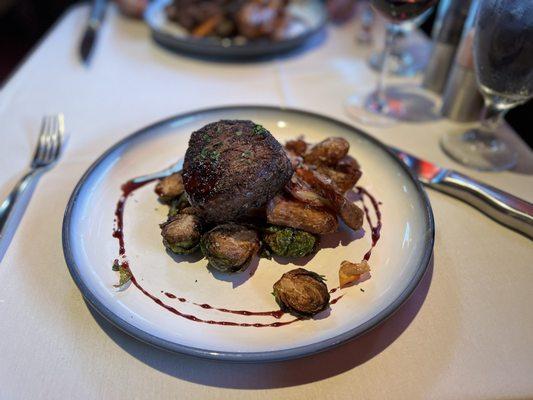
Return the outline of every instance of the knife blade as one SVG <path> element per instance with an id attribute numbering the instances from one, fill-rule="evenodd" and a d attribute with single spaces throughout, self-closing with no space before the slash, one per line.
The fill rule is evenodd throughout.
<path id="1" fill-rule="evenodd" d="M 497 222 L 524 235 L 533 240 L 533 204 L 524 200 L 453 170 L 442 168 L 428 161 L 419 158 L 397 148 L 390 147 L 400 160 L 410 169 L 420 182 L 429 187 L 452 196 L 476 208 Z"/>
<path id="2" fill-rule="evenodd" d="M 107 0 L 93 0 L 89 19 L 80 44 L 80 57 L 84 64 L 88 65 L 94 48 L 96 40 L 106 12 Z"/>

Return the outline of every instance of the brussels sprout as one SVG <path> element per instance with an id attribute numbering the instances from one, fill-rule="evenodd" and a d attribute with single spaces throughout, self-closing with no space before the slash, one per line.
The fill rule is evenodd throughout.
<path id="1" fill-rule="evenodd" d="M 274 254 L 285 257 L 303 257 L 313 252 L 317 246 L 318 240 L 316 236 L 307 232 L 293 228 L 276 226 L 268 226 L 263 233 L 263 241 Z"/>
<path id="2" fill-rule="evenodd" d="M 246 226 L 232 223 L 227 223 L 216 227 L 202 236 L 200 244 L 202 252 L 209 262 L 208 266 L 213 268 L 222 272 L 242 272 L 248 267 L 254 254 L 256 254 L 260 247 L 258 235 L 254 230 Z"/>
<path id="3" fill-rule="evenodd" d="M 320 275 L 302 268 L 297 268 L 286 273 L 273 285 L 273 294 L 281 309 L 301 318 L 309 318 L 323 310 L 328 306 L 330 298 L 329 292 L 324 280 Z"/>
<path id="4" fill-rule="evenodd" d="M 187 214 L 179 214 L 167 222 L 161 225 L 162 230 L 161 233 L 165 247 L 176 254 L 189 254 L 195 252 L 198 248 L 202 232 L 202 223 L 199 217 Z"/>
<path id="5" fill-rule="evenodd" d="M 160 201 L 164 203 L 168 203 L 179 196 L 184 193 L 184 187 L 181 172 L 178 172 L 164 178 L 159 181 L 156 186 L 155 189 L 156 194 L 159 196 Z"/>
<path id="6" fill-rule="evenodd" d="M 190 204 L 185 193 L 182 193 L 179 197 L 172 200 L 169 205 L 170 207 L 168 213 L 169 220 L 170 219 L 174 217 L 178 214 L 180 213 L 186 208 L 190 206 Z"/>

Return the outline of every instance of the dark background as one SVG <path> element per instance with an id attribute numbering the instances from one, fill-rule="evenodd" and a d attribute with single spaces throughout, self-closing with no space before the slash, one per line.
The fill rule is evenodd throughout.
<path id="1" fill-rule="evenodd" d="M 0 87 L 35 44 L 59 17 L 69 5 L 76 2 L 75 0 L 0 0 Z M 511 111 L 506 118 L 526 142 L 531 146 L 531 138 L 530 134 L 533 110 L 533 102 L 532 101 Z M 429 19 L 422 27 L 426 32 L 430 32 L 433 19 Z"/>

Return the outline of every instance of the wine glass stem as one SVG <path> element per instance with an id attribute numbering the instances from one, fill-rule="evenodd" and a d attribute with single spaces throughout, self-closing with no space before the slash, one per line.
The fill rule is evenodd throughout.
<path id="1" fill-rule="evenodd" d="M 495 134 L 495 133 L 501 125 L 505 114 L 507 110 L 496 107 L 495 103 L 486 100 L 485 105 L 481 114 L 481 125 L 484 130 L 491 134 Z"/>
<path id="2" fill-rule="evenodd" d="M 383 50 L 383 60 L 381 64 L 381 69 L 379 72 L 378 82 L 376 90 L 376 99 L 380 107 L 384 107 L 387 103 L 387 98 L 385 90 L 385 78 L 387 74 L 389 63 L 390 56 L 395 47 L 399 31 L 395 25 L 389 23 L 386 27 L 385 32 L 385 47 Z"/>

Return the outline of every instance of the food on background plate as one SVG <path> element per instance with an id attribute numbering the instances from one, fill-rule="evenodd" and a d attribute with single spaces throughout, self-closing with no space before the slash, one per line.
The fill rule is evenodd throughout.
<path id="1" fill-rule="evenodd" d="M 176 23 L 187 30 L 193 36 L 198 37 L 239 38 L 251 40 L 263 38 L 271 40 L 282 40 L 291 18 L 287 12 L 289 0 L 173 0 L 171 4 L 167 6 L 166 11 L 168 19 Z"/>
<path id="2" fill-rule="evenodd" d="M 115 0 L 118 7 L 122 14 L 132 18 L 142 18 L 144 12 L 147 6 L 148 6 L 149 0 Z"/>

